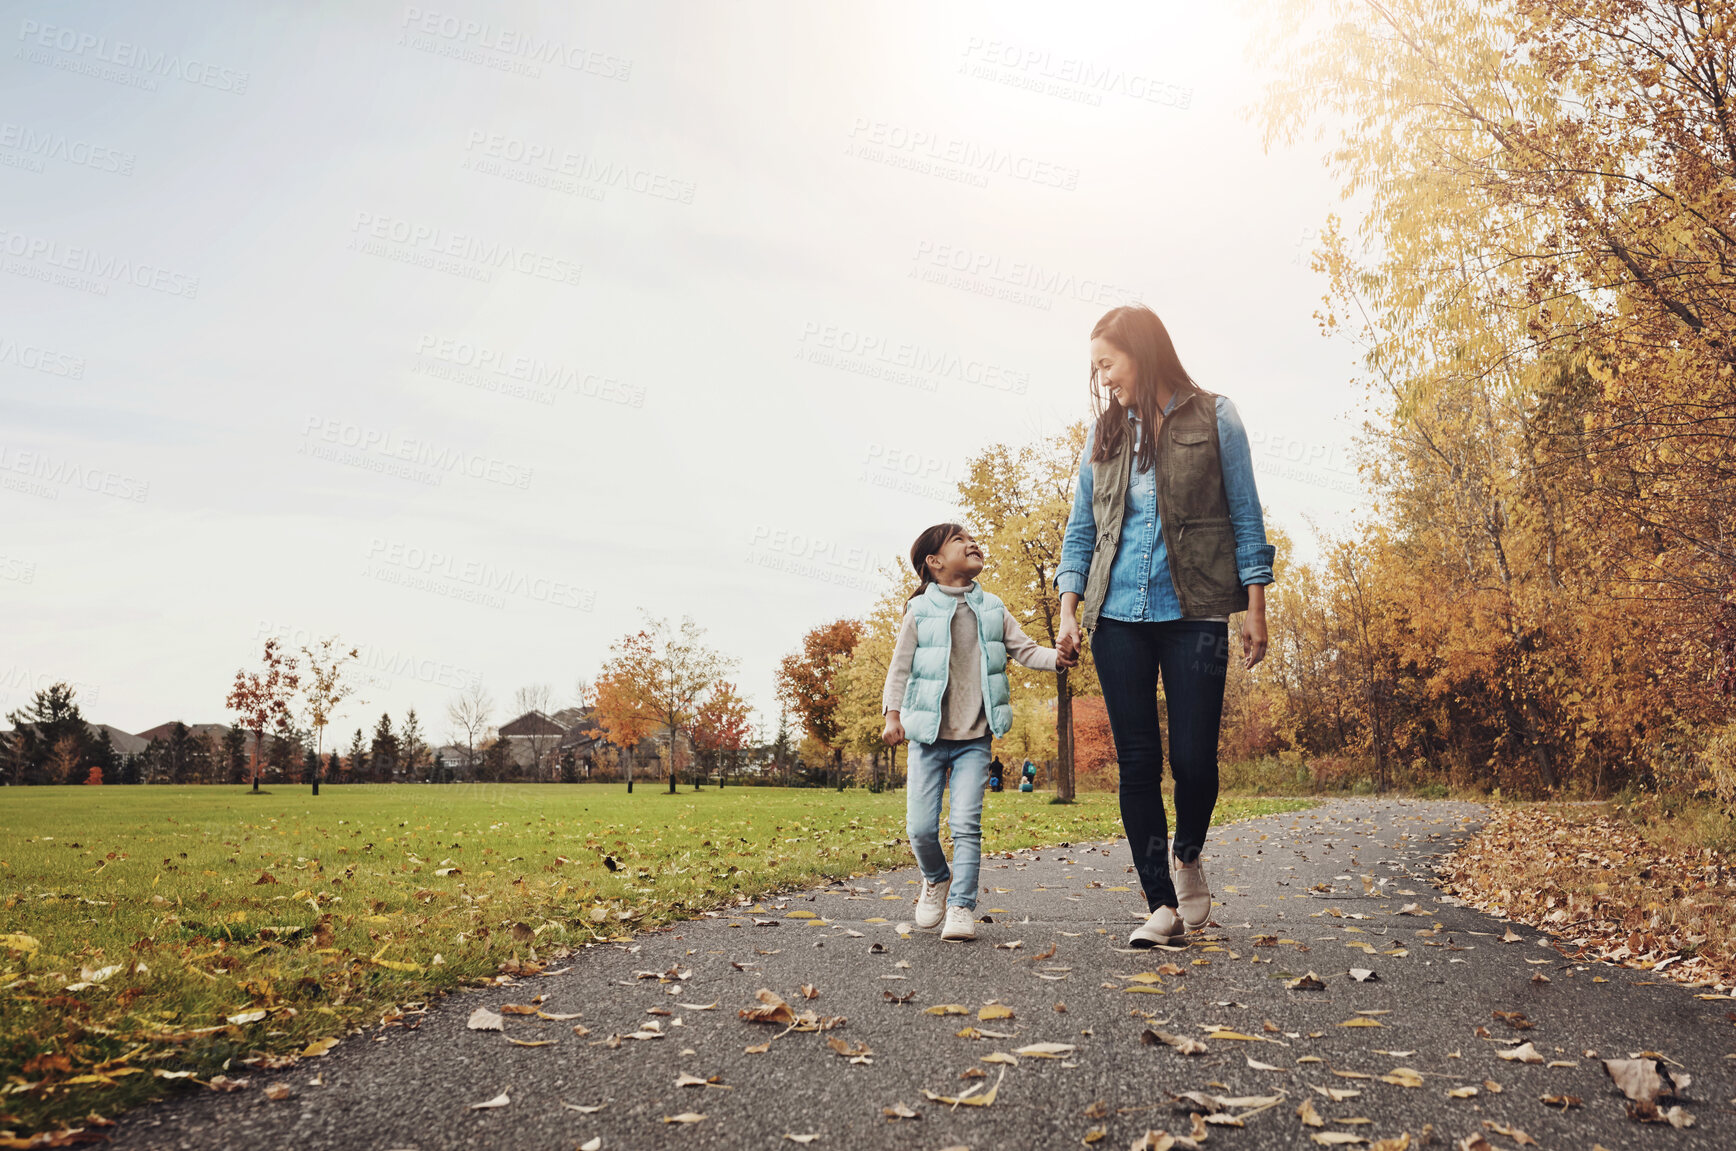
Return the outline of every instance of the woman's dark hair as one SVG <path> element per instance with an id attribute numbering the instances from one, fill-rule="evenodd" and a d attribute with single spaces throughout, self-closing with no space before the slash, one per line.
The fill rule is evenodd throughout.
<path id="1" fill-rule="evenodd" d="M 968 530 L 961 524 L 948 522 L 934 525 L 922 532 L 912 546 L 910 553 L 911 564 L 919 578 L 919 585 L 908 599 L 912 600 L 925 593 L 933 578 L 926 565 L 926 560 L 940 551 L 950 539 Z"/>
<path id="2" fill-rule="evenodd" d="M 1111 308 L 1092 329 L 1091 339 L 1102 338 L 1133 360 L 1137 368 L 1134 386 L 1135 409 L 1144 431 L 1134 465 L 1136 471 L 1153 467 L 1162 417 L 1156 400 L 1162 384 L 1176 393 L 1201 390 L 1182 366 L 1166 328 L 1155 313 L 1142 304 Z M 1123 436 L 1130 434 L 1121 404 L 1100 385 L 1098 365 L 1093 361 L 1089 377 L 1096 427 L 1091 460 L 1103 461 L 1119 450 Z"/>

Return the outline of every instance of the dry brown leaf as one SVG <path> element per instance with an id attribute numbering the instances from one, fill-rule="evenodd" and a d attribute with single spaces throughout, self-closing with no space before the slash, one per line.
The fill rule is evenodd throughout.
<path id="1" fill-rule="evenodd" d="M 1304 1126 L 1315 1128 L 1324 1128 L 1324 1121 L 1310 1100 L 1305 1098 L 1297 1109 L 1296 1115 Z"/>
<path id="2" fill-rule="evenodd" d="M 1014 1018 L 1015 1013 L 1012 1008 L 998 1004 L 991 1004 L 982 1006 L 977 1013 L 977 1018 L 984 1021 Z"/>
<path id="3" fill-rule="evenodd" d="M 1540 1095 L 1540 1101 L 1549 1106 L 1558 1107 L 1563 1111 L 1582 1106 L 1584 1100 L 1580 1097 L 1571 1095 Z"/>
<path id="4" fill-rule="evenodd" d="M 882 1113 L 888 1120 L 909 1119 L 921 1119 L 921 1114 L 902 1102 L 898 1102 L 890 1106 L 882 1108 Z"/>
<path id="5" fill-rule="evenodd" d="M 960 1004 L 940 1004 L 923 1009 L 923 1013 L 933 1015 L 971 1015 L 970 1008 Z"/>
<path id="6" fill-rule="evenodd" d="M 1038 1042 L 1014 1049 L 1014 1055 L 1050 1059 L 1059 1059 L 1076 1051 L 1076 1045 L 1056 1042 Z"/>
<path id="7" fill-rule="evenodd" d="M 953 1106 L 987 1107 L 993 1104 L 998 1094 L 998 1089 L 1005 1073 L 1004 1066 L 994 1085 L 980 1093 L 970 1093 L 950 1098 L 925 1089 L 923 1095 L 932 1101 L 941 1102 Z"/>
<path id="8" fill-rule="evenodd" d="M 1537 1051 L 1532 1043 L 1528 1042 L 1510 1049 L 1496 1052 L 1497 1057 L 1505 1061 L 1514 1061 L 1529 1064 L 1539 1064 L 1544 1062 L 1544 1056 Z"/>
<path id="9" fill-rule="evenodd" d="M 1208 1049 L 1206 1044 L 1190 1037 L 1180 1036 L 1156 1029 L 1146 1029 L 1141 1034 L 1141 1042 L 1148 1046 L 1162 1044 L 1173 1048 L 1185 1055 L 1197 1055 L 1206 1053 Z"/>
<path id="10" fill-rule="evenodd" d="M 762 988 L 756 992 L 756 997 L 762 1006 L 742 1009 L 737 1013 L 744 1021 L 780 1024 L 792 1024 L 796 1022 L 796 1014 L 787 1002 L 771 990 Z"/>
<path id="11" fill-rule="evenodd" d="M 1627 1098 L 1638 1103 L 1655 1104 L 1660 1096 L 1673 1095 L 1676 1089 L 1668 1074 L 1656 1060 L 1647 1058 L 1602 1060 L 1606 1072 Z"/>
<path id="12" fill-rule="evenodd" d="M 1389 1084 L 1409 1088 L 1421 1088 L 1424 1084 L 1421 1073 L 1411 1068 L 1405 1067 L 1397 1067 L 1387 1074 L 1379 1077 L 1380 1081 Z"/>
<path id="13" fill-rule="evenodd" d="M 1314 972 L 1310 971 L 1303 976 L 1287 981 L 1285 985 L 1287 989 L 1296 990 L 1324 990 L 1325 984 Z"/>
<path id="14" fill-rule="evenodd" d="M 1449 1089 L 1446 1094 L 1450 1098 L 1458 1099 L 1467 1098 L 1475 1098 L 1479 1093 L 1479 1089 L 1474 1086 L 1460 1086 Z"/>
<path id="15" fill-rule="evenodd" d="M 1370 1146 L 1370 1151 L 1408 1151 L 1411 1142 L 1409 1132 L 1403 1132 L 1398 1136 L 1375 1141 Z"/>
<path id="16" fill-rule="evenodd" d="M 290 1097 L 293 1093 L 291 1088 L 286 1084 L 278 1082 L 269 1084 L 262 1089 L 265 1096 L 272 1101 L 281 1101 Z"/>
<path id="17" fill-rule="evenodd" d="M 540 1047 L 544 1046 L 555 1045 L 556 1040 L 521 1040 L 508 1037 L 508 1044 L 526 1047 Z"/>
<path id="18" fill-rule="evenodd" d="M 503 1004 L 498 1011 L 502 1015 L 535 1015 L 540 1012 L 540 1008 L 534 1004 Z"/>
<path id="19" fill-rule="evenodd" d="M 1538 1146 L 1537 1141 L 1527 1133 L 1522 1130 L 1512 1126 L 1489 1120 L 1483 1120 L 1483 1126 L 1487 1129 L 1511 1139 L 1520 1146 Z"/>
<path id="20" fill-rule="evenodd" d="M 665 1116 L 662 1121 L 666 1124 L 691 1124 L 703 1121 L 707 1117 L 702 1113 L 685 1112 L 672 1116 Z"/>
<path id="21" fill-rule="evenodd" d="M 1314 1133 L 1311 1137 L 1312 1141 L 1320 1145 L 1333 1146 L 1360 1144 L 1366 1144 L 1368 1139 L 1346 1132 L 1322 1131 Z"/>
<path id="22" fill-rule="evenodd" d="M 504 1091 L 492 1099 L 469 1105 L 468 1110 L 494 1109 L 504 1107 L 510 1104 L 508 1092 Z"/>
<path id="23" fill-rule="evenodd" d="M 1176 1139 L 1165 1131 L 1148 1129 L 1142 1136 L 1131 1144 L 1130 1151 L 1169 1151 L 1176 1146 Z"/>
<path id="24" fill-rule="evenodd" d="M 768 1041 L 764 1043 L 755 1045 L 750 1045 L 744 1048 L 744 1053 L 753 1054 L 761 1054 L 768 1053 L 772 1042 Z"/>
<path id="25" fill-rule="evenodd" d="M 1088 1128 L 1081 1139 L 1082 1144 L 1089 1146 L 1101 1141 L 1107 1137 L 1107 1127 L 1099 1125 Z"/>
<path id="26" fill-rule="evenodd" d="M 811 1000 L 819 997 L 819 989 L 813 985 L 804 983 L 800 987 L 800 991 L 804 998 Z"/>
<path id="27" fill-rule="evenodd" d="M 783 1139 L 803 1145 L 807 1145 L 813 1143 L 821 1138 L 820 1133 L 800 1134 L 784 1133 Z"/>

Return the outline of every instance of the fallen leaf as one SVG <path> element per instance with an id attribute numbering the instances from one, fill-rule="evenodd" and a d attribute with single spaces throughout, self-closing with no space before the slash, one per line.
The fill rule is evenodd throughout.
<path id="1" fill-rule="evenodd" d="M 1277 1066 L 1255 1060 L 1250 1056 L 1245 1056 L 1246 1065 L 1251 1069 L 1262 1071 L 1282 1071 L 1286 1069 Z"/>
<path id="2" fill-rule="evenodd" d="M 1359 982 L 1365 982 L 1377 980 L 1379 979 L 1378 975 L 1370 969 L 1351 968 L 1348 973 L 1352 978 Z"/>
<path id="3" fill-rule="evenodd" d="M 504 1031 L 504 1019 L 498 1014 L 483 1007 L 478 1007 L 470 1015 L 467 1022 L 467 1028 L 473 1030 Z"/>
<path id="4" fill-rule="evenodd" d="M 992 1004 L 981 1007 L 975 1016 L 980 1020 L 1012 1019 L 1015 1014 L 1012 1008 L 997 1004 Z"/>
<path id="5" fill-rule="evenodd" d="M 579 1105 L 567 1103 L 563 1101 L 561 1104 L 562 1108 L 586 1114 L 593 1114 L 604 1109 L 607 1104 L 589 1105 Z"/>
<path id="6" fill-rule="evenodd" d="M 1510 1049 L 1496 1052 L 1497 1057 L 1506 1061 L 1516 1061 L 1529 1064 L 1539 1064 L 1544 1062 L 1544 1057 L 1537 1051 L 1532 1043 L 1528 1042 Z"/>
<path id="7" fill-rule="evenodd" d="M 803 1145 L 810 1144 L 818 1140 L 822 1136 L 818 1133 L 804 1134 L 795 1134 L 785 1133 L 783 1137 L 785 1139 Z"/>
<path id="8" fill-rule="evenodd" d="M 1407 1151 L 1410 1146 L 1410 1136 L 1408 1132 L 1402 1132 L 1399 1136 L 1375 1141 L 1370 1146 L 1370 1151 Z"/>
<path id="9" fill-rule="evenodd" d="M 1315 1128 L 1324 1128 L 1324 1121 L 1310 1100 L 1304 1099 L 1296 1112 L 1297 1116 L 1304 1126 Z"/>
<path id="10" fill-rule="evenodd" d="M 556 1040 L 521 1040 L 508 1037 L 508 1044 L 526 1047 L 537 1047 L 555 1045 Z"/>
<path id="11" fill-rule="evenodd" d="M 504 1107 L 510 1104 L 508 1092 L 504 1091 L 490 1100 L 469 1105 L 468 1110 L 492 1109 Z"/>
<path id="12" fill-rule="evenodd" d="M 1337 1024 L 1341 1027 L 1379 1027 L 1383 1026 L 1378 1020 L 1361 1016 Z"/>
<path id="13" fill-rule="evenodd" d="M 1324 990 L 1325 985 L 1314 972 L 1310 971 L 1304 975 L 1285 982 L 1286 989 L 1297 990 Z"/>
<path id="14" fill-rule="evenodd" d="M 1460 1086 L 1449 1089 L 1447 1092 L 1448 1097 L 1457 1099 L 1466 1098 L 1472 1098 L 1477 1096 L 1479 1092 L 1478 1088 L 1474 1086 Z"/>
<path id="15" fill-rule="evenodd" d="M 1206 1053 L 1208 1049 L 1206 1044 L 1190 1037 L 1179 1036 L 1155 1029 L 1147 1029 L 1141 1033 L 1141 1041 L 1146 1045 L 1164 1044 L 1173 1048 L 1185 1055 L 1197 1055 Z"/>
<path id="16" fill-rule="evenodd" d="M 937 1016 L 952 1015 L 971 1015 L 970 1008 L 960 1004 L 940 1004 L 923 1009 L 923 1013 Z"/>
<path id="17" fill-rule="evenodd" d="M 306 1057 L 316 1057 L 323 1056 L 333 1049 L 341 1041 L 336 1036 L 313 1041 L 303 1048 L 300 1054 Z"/>
<path id="18" fill-rule="evenodd" d="M 1130 1151 L 1169 1151 L 1176 1146 L 1176 1139 L 1164 1131 L 1148 1129 L 1142 1136 L 1131 1144 Z"/>
<path id="19" fill-rule="evenodd" d="M 1483 1120 L 1483 1126 L 1487 1129 L 1511 1139 L 1520 1146 L 1538 1146 L 1537 1141 L 1527 1133 L 1522 1130 L 1512 1126 L 1489 1120 Z"/>
<path id="20" fill-rule="evenodd" d="M 288 1085 L 279 1082 L 266 1085 L 263 1089 L 263 1094 L 269 1099 L 276 1101 L 281 1101 L 290 1097 L 293 1092 Z"/>
<path id="21" fill-rule="evenodd" d="M 796 1014 L 787 1002 L 771 990 L 762 988 L 755 993 L 762 1006 L 742 1009 L 737 1013 L 744 1021 L 783 1024 L 793 1024 L 796 1020 Z"/>
<path id="22" fill-rule="evenodd" d="M 1325 1087 L 1315 1085 L 1312 1089 L 1335 1102 L 1341 1102 L 1356 1098 L 1362 1094 L 1361 1090 L 1352 1089 Z"/>
<path id="23" fill-rule="evenodd" d="M 955 1097 L 949 1097 L 924 1089 L 923 1095 L 932 1101 L 941 1102 L 953 1106 L 987 1107 L 993 1104 L 998 1094 L 998 1089 L 1005 1072 L 1004 1066 L 995 1085 L 978 1094 L 967 1094 Z"/>
<path id="24" fill-rule="evenodd" d="M 667 1124 L 691 1124 L 703 1121 L 706 1117 L 703 1113 L 685 1112 L 672 1116 L 665 1116 L 662 1121 Z"/>
<path id="25" fill-rule="evenodd" d="M 1381 1082 L 1408 1088 L 1421 1088 L 1424 1084 L 1421 1074 L 1412 1068 L 1404 1067 L 1393 1068 L 1390 1073 L 1379 1077 Z"/>
<path id="26" fill-rule="evenodd" d="M 907 1119 L 921 1119 L 920 1113 L 900 1101 L 890 1106 L 882 1108 L 882 1113 L 888 1120 Z"/>
<path id="27" fill-rule="evenodd" d="M 750 1045 L 744 1048 L 744 1053 L 753 1054 L 764 1054 L 769 1052 L 770 1046 L 770 1040 L 764 1043 L 755 1045 Z"/>
<path id="28" fill-rule="evenodd" d="M 1099 1125 L 1088 1128 L 1081 1140 L 1082 1144 L 1091 1145 L 1101 1141 L 1107 1137 L 1107 1127 Z"/>
<path id="29" fill-rule="evenodd" d="M 578 1151 L 601 1151 L 602 1145 L 602 1136 L 597 1136 L 585 1142 L 578 1145 Z"/>
<path id="30" fill-rule="evenodd" d="M 1564 1111 L 1568 1109 L 1582 1106 L 1584 1100 L 1580 1097 L 1571 1095 L 1542 1095 L 1539 1100 L 1546 1105 L 1557 1107 Z"/>
<path id="31" fill-rule="evenodd" d="M 1075 1051 L 1076 1045 L 1054 1042 L 1038 1042 L 1014 1049 L 1014 1055 L 1053 1059 L 1058 1059 Z"/>
<path id="32" fill-rule="evenodd" d="M 1318 1144 L 1334 1146 L 1339 1145 L 1366 1144 L 1368 1140 L 1360 1136 L 1345 1132 L 1324 1131 L 1314 1133 L 1311 1137 L 1312 1141 Z"/>
<path id="33" fill-rule="evenodd" d="M 540 1008 L 534 1004 L 503 1004 L 499 1010 L 501 1015 L 535 1015 L 540 1012 Z"/>
<path id="34" fill-rule="evenodd" d="M 996 1064 L 1004 1064 L 1012 1066 L 1018 1066 L 1017 1058 L 1005 1052 L 993 1052 L 982 1057 L 981 1062 Z"/>
<path id="35" fill-rule="evenodd" d="M 820 993 L 818 988 L 810 984 L 802 984 L 800 990 L 804 998 L 809 999 L 814 999 L 818 997 Z"/>

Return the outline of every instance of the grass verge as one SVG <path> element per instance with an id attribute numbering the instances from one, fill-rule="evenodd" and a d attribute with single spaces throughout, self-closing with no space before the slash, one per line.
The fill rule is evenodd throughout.
<path id="1" fill-rule="evenodd" d="M 270 1070 L 444 990 L 589 941 L 617 938 L 773 890 L 909 864 L 902 795 L 758 788 L 669 794 L 647 787 L 630 796 L 617 786 L 460 785 L 435 787 L 353 785 L 327 788 L 317 800 L 298 787 L 255 796 L 237 789 L 209 787 L 12 788 L 0 793 L 0 1077 L 0 1127 L 25 1132 L 79 1124 L 187 1084 L 222 1084 L 252 1067 Z M 1052 806 L 1047 793 L 989 795 L 985 808 L 985 851 L 1121 835 L 1116 796 L 1088 793 L 1071 805 Z M 1227 797 L 1216 808 L 1219 823 L 1308 806 L 1308 800 Z"/>

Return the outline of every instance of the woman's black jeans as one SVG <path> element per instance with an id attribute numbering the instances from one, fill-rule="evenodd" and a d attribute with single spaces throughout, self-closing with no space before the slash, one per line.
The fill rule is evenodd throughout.
<path id="1" fill-rule="evenodd" d="M 1100 617 L 1091 639 L 1093 659 L 1101 683 L 1119 764 L 1121 813 L 1136 870 L 1150 910 L 1178 905 L 1168 859 L 1167 824 L 1161 793 L 1163 751 L 1157 704 L 1157 689 L 1160 677 L 1167 702 L 1171 771 L 1175 784 L 1176 822 L 1174 852 L 1179 862 L 1191 864 L 1200 856 L 1218 792 L 1217 752 L 1229 646 L 1227 623 L 1218 621 L 1129 622 Z"/>

